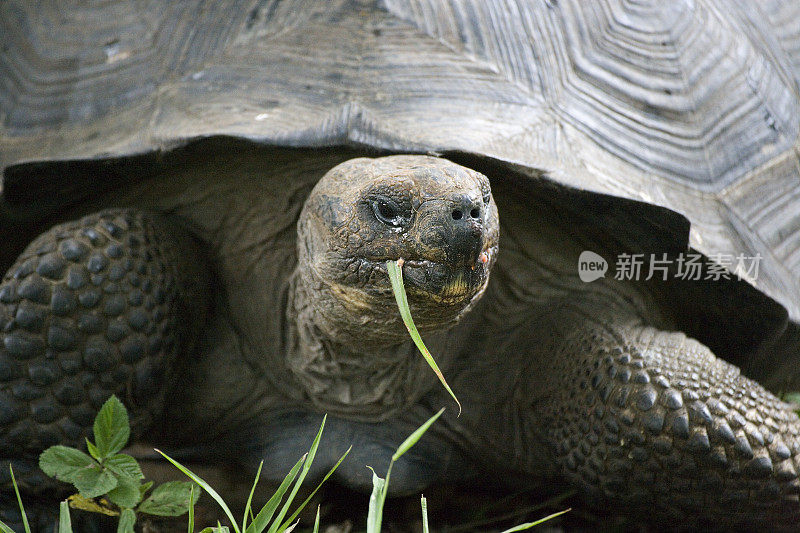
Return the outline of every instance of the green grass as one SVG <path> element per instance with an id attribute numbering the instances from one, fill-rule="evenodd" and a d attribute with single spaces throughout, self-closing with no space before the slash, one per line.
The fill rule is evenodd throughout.
<path id="1" fill-rule="evenodd" d="M 385 479 L 380 478 L 370 466 L 373 473 L 373 490 L 370 499 L 369 510 L 367 524 L 367 533 L 379 533 L 381 529 L 383 514 L 383 510 L 388 491 L 391 472 L 393 466 L 397 460 L 414 446 L 429 428 L 441 415 L 445 410 L 442 408 L 409 436 L 401 444 L 393 455 L 388 468 Z"/>
<path id="2" fill-rule="evenodd" d="M 118 533 L 133 533 L 139 515 L 176 516 L 187 514 L 187 533 L 195 533 L 195 504 L 203 490 L 215 501 L 231 524 L 204 528 L 200 533 L 226 533 L 232 528 L 235 533 L 290 533 L 297 525 L 298 516 L 352 450 L 348 449 L 317 485 L 310 495 L 289 514 L 294 500 L 314 461 L 328 416 L 323 417 L 319 430 L 307 453 L 300 457 L 271 497 L 255 514 L 253 499 L 263 465 L 261 461 L 252 485 L 241 520 L 237 521 L 225 500 L 209 483 L 180 463 L 158 450 L 162 456 L 190 479 L 192 483 L 168 482 L 153 489 L 153 482 L 144 482 L 140 467 L 133 457 L 120 453 L 131 435 L 127 410 L 116 397 L 112 396 L 99 411 L 94 424 L 94 442 L 86 440 L 89 455 L 77 449 L 56 445 L 41 453 L 40 466 L 48 475 L 73 484 L 79 492 L 60 503 L 58 533 L 72 533 L 70 507 L 119 517 Z M 384 507 L 387 499 L 392 469 L 395 463 L 416 444 L 444 412 L 443 407 L 403 441 L 392 456 L 385 477 L 381 478 L 372 468 L 373 488 L 370 498 L 366 525 L 368 533 L 379 533 L 382 527 Z M 458 405 L 460 415 L 461 405 L 423 341 L 413 321 L 403 283 L 402 260 L 387 262 L 387 267 L 400 313 L 412 339 L 445 388 Z M 567 509 L 534 521 L 518 525 L 503 532 L 510 533 L 528 529 L 566 513 Z M 26 533 L 31 531 L 13 471 L 9 464 L 12 480 Z M 421 496 L 422 528 L 424 533 L 430 530 L 426 497 Z M 313 530 L 318 533 L 320 525 L 320 510 L 318 506 Z M 9 526 L 0 521 L 0 533 L 14 533 Z"/>
<path id="3" fill-rule="evenodd" d="M 156 450 L 177 468 L 209 494 L 217 503 L 227 517 L 235 533 L 283 533 L 292 530 L 299 514 L 307 505 L 320 488 L 335 471 L 350 452 L 350 447 L 323 478 L 311 493 L 295 510 L 287 519 L 286 516 L 312 464 L 318 449 L 327 417 L 324 417 L 319 430 L 308 452 L 301 457 L 286 476 L 276 491 L 257 513 L 253 517 L 252 502 L 252 497 L 259 479 L 263 461 L 260 465 L 251 489 L 245 508 L 240 528 L 229 507 L 221 495 L 203 479 L 184 466 L 160 451 Z M 279 506 L 285 495 L 286 500 L 278 512 Z"/>
<path id="4" fill-rule="evenodd" d="M 404 262 L 402 258 L 396 261 L 388 261 L 386 264 L 395 298 L 403 321 L 413 341 L 420 351 L 426 361 L 437 376 L 444 387 L 458 405 L 458 415 L 460 416 L 462 407 L 457 397 L 448 384 L 432 355 L 426 347 L 416 327 L 411 314 L 403 281 L 402 267 Z"/>
<path id="5" fill-rule="evenodd" d="M 421 503 L 422 517 L 422 525 L 423 533 L 429 533 L 429 529 L 427 509 L 427 501 L 424 495 L 422 495 L 420 505 Z"/>
<path id="6" fill-rule="evenodd" d="M 177 501 L 173 496 L 181 493 L 174 484 L 182 482 L 169 482 L 157 487 L 145 502 L 151 502 L 144 509 L 162 511 L 162 515 L 174 516 L 178 510 L 188 513 L 187 533 L 195 533 L 195 520 L 194 507 L 201 489 L 210 495 L 231 523 L 204 528 L 200 533 L 223 533 L 232 530 L 236 533 L 289 533 L 297 524 L 298 515 L 349 454 L 350 448 L 327 473 L 308 497 L 289 514 L 296 495 L 306 476 L 317 452 L 324 429 L 326 417 L 324 417 L 319 430 L 308 452 L 301 456 L 272 496 L 255 515 L 252 507 L 253 496 L 260 477 L 262 462 L 253 483 L 241 521 L 237 521 L 223 497 L 209 483 L 175 460 L 160 452 L 163 456 L 193 482 L 185 485 L 188 491 L 185 500 Z M 393 454 L 385 478 L 381 478 L 373 471 L 373 490 L 369 502 L 367 521 L 367 533 L 379 533 L 382 527 L 383 511 L 387 498 L 392 469 L 395 463 L 416 444 L 443 413 L 441 409 L 404 440 Z M 91 498 L 82 497 L 77 504 L 73 497 L 60 503 L 58 533 L 72 533 L 70 507 L 119 516 L 118 533 L 132 533 L 142 508 L 116 508 L 107 500 L 108 494 Z M 568 509 L 535 521 L 519 525 L 504 532 L 508 533 L 525 530 L 565 513 Z M 30 529 L 14 475 L 11 468 L 12 480 L 23 519 L 25 533 L 30 533 Z M 423 531 L 429 532 L 427 501 L 423 496 L 421 500 Z M 318 506 L 313 532 L 317 533 L 320 525 L 320 511 Z M 9 526 L 0 522 L 0 533 L 14 533 Z M 109 458 L 115 453 L 116 445 L 106 449 Z M 146 483 L 145 493 L 152 487 L 152 483 Z M 119 415 L 123 412 L 115 405 L 114 409 Z M 124 429 L 111 423 L 110 428 Z M 284 504 L 278 509 L 285 496 Z"/>

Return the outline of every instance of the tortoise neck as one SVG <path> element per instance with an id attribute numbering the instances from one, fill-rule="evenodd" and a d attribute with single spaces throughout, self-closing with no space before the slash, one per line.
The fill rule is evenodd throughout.
<path id="1" fill-rule="evenodd" d="M 376 336 L 368 332 L 374 326 L 368 321 L 360 326 L 365 332 L 360 340 L 352 327 L 336 332 L 336 324 L 326 320 L 325 314 L 320 312 L 319 290 L 308 290 L 307 279 L 297 270 L 290 280 L 287 319 L 289 334 L 286 355 L 286 365 L 307 399 L 319 408 L 353 417 L 374 420 L 388 417 L 399 409 L 412 404 L 436 383 L 435 377 L 408 336 L 398 339 L 390 335 Z M 430 340 L 438 346 L 443 335 L 432 335 Z M 339 334 L 330 335 L 332 330 Z"/>

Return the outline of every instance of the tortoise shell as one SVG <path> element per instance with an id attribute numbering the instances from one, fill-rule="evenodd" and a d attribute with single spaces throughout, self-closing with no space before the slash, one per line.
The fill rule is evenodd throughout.
<path id="1" fill-rule="evenodd" d="M 0 4 L 0 165 L 4 170 L 1 236 L 7 241 L 67 202 L 92 193 L 88 183 L 123 184 L 141 159 L 209 137 L 230 136 L 272 146 L 294 147 L 361 146 L 401 152 L 435 152 L 493 165 L 493 173 L 506 173 L 537 187 L 552 186 L 554 200 L 604 212 L 606 229 L 625 241 L 646 240 L 700 253 L 717 262 L 740 255 L 759 259 L 757 275 L 745 281 L 664 284 L 664 299 L 672 299 L 686 329 L 774 388 L 800 383 L 793 364 L 800 350 L 800 3 L 769 0 L 747 4 L 730 0 L 652 2 L 552 0 L 503 2 L 404 0 L 314 2 L 307 0 L 144 1 L 99 3 L 11 0 Z M 725 347 L 749 345 L 737 361 Z"/>

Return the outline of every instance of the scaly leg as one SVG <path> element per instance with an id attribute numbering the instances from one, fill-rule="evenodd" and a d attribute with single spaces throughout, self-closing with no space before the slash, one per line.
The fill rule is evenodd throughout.
<path id="1" fill-rule="evenodd" d="M 208 278 L 191 239 L 160 217 L 136 210 L 108 210 L 74 221 L 57 225 L 34 240 L 11 267 L 0 285 L 0 475 L 0 491 L 4 502 L 13 502 L 7 463 L 12 462 L 24 498 L 60 489 L 38 469 L 38 455 L 49 446 L 59 444 L 83 447 L 98 409 L 110 395 L 117 394 L 131 412 L 134 432 L 143 430 L 161 409 L 163 394 L 175 356 L 186 347 L 204 319 L 207 302 Z M 4 519 L 18 513 L 15 503 L 0 511 Z"/>

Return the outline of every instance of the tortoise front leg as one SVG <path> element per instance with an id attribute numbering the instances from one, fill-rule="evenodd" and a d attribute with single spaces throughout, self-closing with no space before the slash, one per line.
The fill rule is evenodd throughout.
<path id="1" fill-rule="evenodd" d="M 27 496 L 59 489 L 38 470 L 38 453 L 55 444 L 83 447 L 98 409 L 110 395 L 117 394 L 131 411 L 134 432 L 142 432 L 161 409 L 163 394 L 175 356 L 188 345 L 206 315 L 208 278 L 191 239 L 160 217 L 144 212 L 114 209 L 55 226 L 34 240 L 11 267 L 0 285 L 0 481 L 0 495 L 10 508 L 0 509 L 3 521 L 18 513 L 11 491 L 7 462 L 13 463 L 20 487 Z"/>
<path id="2" fill-rule="evenodd" d="M 800 421 L 791 408 L 755 382 L 743 376 L 737 368 L 716 357 L 706 346 L 679 333 L 661 331 L 635 321 L 612 317 L 596 322 L 604 314 L 563 313 L 544 329 L 546 337 L 540 346 L 549 351 L 547 366 L 537 366 L 535 371 L 547 373 L 548 384 L 544 399 L 536 403 L 538 421 L 564 475 L 597 499 L 624 504 L 624 509 L 634 509 L 643 519 L 676 528 L 706 527 L 728 529 L 747 527 L 796 527 L 800 521 L 798 470 L 800 466 Z M 530 391 L 530 397 L 542 398 L 542 391 Z"/>

